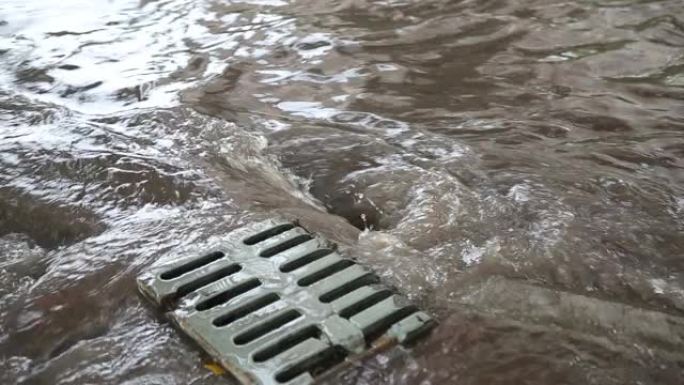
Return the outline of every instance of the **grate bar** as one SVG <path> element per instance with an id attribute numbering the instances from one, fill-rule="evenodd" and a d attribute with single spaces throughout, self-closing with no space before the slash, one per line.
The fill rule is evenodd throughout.
<path id="1" fill-rule="evenodd" d="M 369 274 L 369 271 L 357 264 L 353 264 L 346 268 L 338 271 L 331 275 L 313 284 L 311 288 L 313 293 L 318 294 L 319 298 L 335 290 L 344 289 L 344 285 L 350 282 Z"/>
<path id="2" fill-rule="evenodd" d="M 294 309 L 287 309 L 269 317 L 264 321 L 262 321 L 235 336 L 234 341 L 237 345 L 244 345 L 263 337 L 268 336 L 269 334 L 302 317 L 302 313 Z"/>
<path id="3" fill-rule="evenodd" d="M 341 261 L 345 261 L 340 254 L 334 252 L 312 262 L 293 272 L 293 276 L 299 281 L 303 279 L 306 281 L 308 277 L 313 275 L 320 271 L 329 267 Z"/>
<path id="4" fill-rule="evenodd" d="M 286 231 L 293 229 L 295 225 L 291 223 L 285 223 L 272 227 L 269 229 L 259 232 L 259 233 L 249 237 L 244 240 L 243 243 L 250 246 L 262 242 L 267 239 L 278 235 Z"/>
<path id="5" fill-rule="evenodd" d="M 255 353 L 251 358 L 256 362 L 263 362 L 291 348 L 300 344 L 309 339 L 319 339 L 321 335 L 321 331 L 317 326 L 310 325 L 291 333 L 281 333 L 284 335 L 276 335 L 272 337 L 274 341 Z"/>
<path id="6" fill-rule="evenodd" d="M 260 286 L 261 282 L 255 278 L 251 278 L 218 293 L 197 304 L 198 305 L 194 308 L 199 311 L 204 311 L 228 302 L 234 298 L 251 290 Z"/>
<path id="7" fill-rule="evenodd" d="M 340 363 L 344 360 L 347 354 L 344 350 L 334 346 L 327 346 L 323 351 L 318 350 L 314 353 L 309 354 L 301 359 L 295 364 L 277 373 L 275 378 L 280 383 L 288 382 L 299 376 L 300 381 L 308 381 L 311 377 Z"/>
<path id="8" fill-rule="evenodd" d="M 276 375 L 277 382 L 281 383 L 293 378 L 295 374 L 293 368 L 303 364 L 332 347 L 321 340 L 315 338 L 311 338 L 274 357 L 270 362 L 274 367 L 278 368 Z M 277 379 L 279 375 L 281 379 Z M 283 373 L 289 373 L 284 375 Z"/>
<path id="9" fill-rule="evenodd" d="M 273 308 L 270 305 L 274 304 L 280 300 L 280 297 L 274 293 L 266 293 L 250 300 L 247 302 L 231 308 L 228 312 L 217 317 L 212 322 L 212 324 L 217 327 L 224 327 L 230 325 L 232 329 L 241 330 L 242 328 L 250 325 Z"/>
<path id="10" fill-rule="evenodd" d="M 325 248 L 323 249 L 316 249 L 303 255 L 298 255 L 295 257 L 289 259 L 280 266 L 280 271 L 286 273 L 296 270 L 320 259 L 334 252 L 334 251 L 330 249 Z"/>
<path id="11" fill-rule="evenodd" d="M 265 240 L 255 245 L 256 253 L 261 257 L 267 258 L 279 253 L 304 242 L 311 239 L 311 235 L 303 229 L 299 227 L 296 227 L 287 231 Z M 289 243 L 301 238 L 302 242 L 291 244 Z"/>

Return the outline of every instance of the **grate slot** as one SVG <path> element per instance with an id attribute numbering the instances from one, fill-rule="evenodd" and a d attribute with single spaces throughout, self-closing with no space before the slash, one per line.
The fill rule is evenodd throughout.
<path id="1" fill-rule="evenodd" d="M 347 352 L 342 348 L 338 346 L 332 346 L 319 354 L 307 359 L 305 359 L 294 365 L 278 373 L 274 378 L 280 383 L 285 383 L 293 379 L 306 372 L 307 372 L 313 377 L 330 368 L 343 362 L 347 356 Z"/>
<path id="2" fill-rule="evenodd" d="M 353 261 L 344 259 L 311 274 L 302 278 L 298 281 L 298 285 L 304 287 L 309 286 L 323 279 L 356 264 Z"/>
<path id="3" fill-rule="evenodd" d="M 284 337 L 275 343 L 260 350 L 253 355 L 253 360 L 256 362 L 264 362 L 277 355 L 311 338 L 319 339 L 321 335 L 320 329 L 316 326 L 310 325 L 291 334 Z"/>
<path id="4" fill-rule="evenodd" d="M 363 329 L 363 333 L 366 341 L 369 344 L 385 333 L 391 326 L 417 312 L 419 310 L 414 306 L 408 306 L 396 310 L 393 312 Z"/>
<path id="5" fill-rule="evenodd" d="M 280 267 L 280 271 L 286 273 L 293 271 L 299 268 L 309 264 L 313 262 L 334 252 L 334 250 L 325 248 L 327 249 L 319 249 L 314 251 L 294 260 L 285 263 Z"/>
<path id="6" fill-rule="evenodd" d="M 232 310 L 225 314 L 214 319 L 213 324 L 214 326 L 219 327 L 225 326 L 256 311 L 269 305 L 279 300 L 280 298 L 276 293 L 268 293 L 249 302 L 237 308 Z"/>
<path id="7" fill-rule="evenodd" d="M 243 268 L 237 264 L 232 264 L 200 277 L 179 287 L 175 295 L 175 299 L 178 299 L 202 287 L 236 273 Z"/>
<path id="8" fill-rule="evenodd" d="M 257 234 L 249 237 L 242 242 L 247 245 L 254 245 L 263 241 L 267 239 L 278 235 L 294 228 L 294 224 L 289 223 L 287 224 L 280 225 L 264 231 Z"/>
<path id="9" fill-rule="evenodd" d="M 301 244 L 308 241 L 313 239 L 312 235 L 306 234 L 302 234 L 304 235 L 299 235 L 293 238 L 262 251 L 259 255 L 264 258 L 268 258 Z"/>
<path id="10" fill-rule="evenodd" d="M 226 255 L 221 252 L 214 252 L 204 256 L 190 261 L 177 267 L 162 273 L 159 277 L 163 280 L 171 280 L 179 277 L 192 271 L 216 261 L 222 258 Z"/>
<path id="11" fill-rule="evenodd" d="M 240 345 L 244 345 L 257 339 L 301 317 L 302 315 L 298 310 L 290 309 L 265 321 L 238 335 L 234 339 L 235 344 Z"/>
<path id="12" fill-rule="evenodd" d="M 392 296 L 394 294 L 388 290 L 381 290 L 341 310 L 339 314 L 341 317 L 349 319 L 349 318 L 382 301 Z"/>
<path id="13" fill-rule="evenodd" d="M 323 294 L 319 298 L 319 300 L 324 303 L 329 303 L 350 293 L 362 287 L 374 284 L 379 282 L 379 278 L 373 274 L 369 273 L 356 279 L 346 283 L 338 287 Z"/>
<path id="14" fill-rule="evenodd" d="M 246 245 L 251 246 L 264 241 L 268 239 L 276 236 L 290 230 L 294 229 L 294 225 L 291 223 L 287 223 L 282 225 L 271 228 L 258 234 L 253 235 L 242 242 Z"/>
<path id="15" fill-rule="evenodd" d="M 196 310 L 201 311 L 208 310 L 225 303 L 236 297 L 260 286 L 262 282 L 258 279 L 254 278 L 241 283 L 209 298 L 196 305 Z"/>

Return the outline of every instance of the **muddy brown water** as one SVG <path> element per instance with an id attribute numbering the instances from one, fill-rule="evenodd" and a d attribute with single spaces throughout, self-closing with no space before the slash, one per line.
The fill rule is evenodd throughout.
<path id="1" fill-rule="evenodd" d="M 295 218 L 333 239 L 438 318 L 441 323 L 429 337 L 410 349 L 396 349 L 363 361 L 330 382 L 350 384 L 681 384 L 684 377 L 684 7 L 681 0 L 477 1 L 115 0 L 3 0 L 0 4 L 0 384 L 231 384 L 203 367 L 204 357 L 137 296 L 134 277 L 150 265 L 193 253 L 217 237 L 248 222 L 276 215 Z"/>

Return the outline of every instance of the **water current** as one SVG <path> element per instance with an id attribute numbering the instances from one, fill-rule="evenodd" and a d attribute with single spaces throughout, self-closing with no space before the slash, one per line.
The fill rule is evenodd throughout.
<path id="1" fill-rule="evenodd" d="M 226 384 L 233 380 L 214 375 L 202 365 L 206 359 L 138 296 L 134 278 L 148 266 L 198 249 L 245 223 L 275 216 L 293 218 L 332 239 L 436 317 L 440 323 L 430 336 L 409 349 L 398 348 L 364 360 L 329 382 L 337 384 L 616 384 L 681 384 L 684 378 L 684 4 L 679 0 L 167 0 L 0 0 L 0 384 Z"/>

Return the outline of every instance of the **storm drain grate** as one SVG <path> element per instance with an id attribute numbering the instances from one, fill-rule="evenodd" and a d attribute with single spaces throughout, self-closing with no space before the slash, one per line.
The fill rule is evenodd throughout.
<path id="1" fill-rule="evenodd" d="M 266 221 L 243 228 L 230 234 L 213 249 L 199 256 L 162 267 L 138 277 L 141 293 L 167 310 L 172 321 L 244 384 L 311 384 L 317 376 L 343 363 L 348 363 L 364 354 L 397 343 L 406 343 L 431 328 L 434 323 L 431 317 L 410 304 L 406 299 L 380 284 L 377 276 L 352 260 L 341 256 L 329 242 L 295 224 Z"/>

